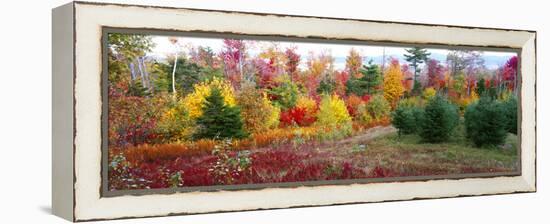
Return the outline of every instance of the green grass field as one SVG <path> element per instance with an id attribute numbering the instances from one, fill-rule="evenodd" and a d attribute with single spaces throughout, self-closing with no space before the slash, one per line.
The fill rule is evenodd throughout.
<path id="1" fill-rule="evenodd" d="M 368 150 L 364 151 L 367 157 L 376 157 L 379 165 L 396 173 L 406 174 L 427 174 L 431 175 L 438 174 L 468 173 L 489 172 L 501 172 L 514 171 L 518 169 L 517 136 L 509 134 L 504 145 L 499 146 L 483 148 L 476 147 L 465 138 L 464 133 L 463 125 L 459 125 L 454 131 L 448 142 L 434 144 L 432 143 L 424 143 L 418 135 L 405 135 L 399 136 L 395 133 L 378 138 L 368 143 Z"/>

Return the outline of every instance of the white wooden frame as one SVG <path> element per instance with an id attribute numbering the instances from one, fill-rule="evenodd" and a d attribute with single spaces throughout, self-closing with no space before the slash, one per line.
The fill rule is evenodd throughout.
<path id="1" fill-rule="evenodd" d="M 73 221 L 202 213 L 355 203 L 481 195 L 536 191 L 536 102 L 535 98 L 536 76 L 536 32 L 530 31 L 396 23 L 343 19 L 230 12 L 75 2 L 53 10 L 53 193 L 52 197 L 54 214 Z M 317 37 L 352 40 L 381 41 L 487 47 L 508 47 L 521 49 L 521 175 L 509 177 L 473 178 L 454 180 L 440 180 L 302 187 L 294 188 L 272 188 L 252 190 L 158 194 L 135 196 L 101 197 L 101 81 L 102 57 L 101 36 L 103 27 L 154 29 L 178 31 L 208 31 L 238 34 L 286 36 L 299 37 Z"/>

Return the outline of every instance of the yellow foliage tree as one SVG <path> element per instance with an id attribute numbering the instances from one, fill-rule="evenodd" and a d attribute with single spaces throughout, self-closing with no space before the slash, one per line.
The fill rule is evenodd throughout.
<path id="1" fill-rule="evenodd" d="M 351 117 L 348 112 L 344 101 L 335 94 L 331 96 L 325 95 L 320 103 L 319 110 L 317 116 L 317 124 L 323 126 L 334 126 L 348 124 L 351 122 Z"/>
<path id="2" fill-rule="evenodd" d="M 194 85 L 194 91 L 186 96 L 183 100 L 183 104 L 184 104 L 188 111 L 190 118 L 195 119 L 202 115 L 203 112 L 202 109 L 205 98 L 210 95 L 211 90 L 215 87 L 220 90 L 224 99 L 224 103 L 229 106 L 236 106 L 236 101 L 234 95 L 234 91 L 230 83 L 219 78 L 214 78 L 213 80 L 200 83 Z"/>
<path id="3" fill-rule="evenodd" d="M 241 109 L 241 113 L 246 131 L 250 133 L 255 133 L 262 132 L 274 127 L 278 126 L 280 110 L 278 107 L 273 106 L 269 99 L 267 98 L 267 94 L 263 93 L 258 89 L 252 86 L 243 85 L 240 92 L 237 97 L 237 101 Z"/>
<path id="4" fill-rule="evenodd" d="M 266 122 L 265 120 L 265 125 L 270 128 L 275 127 L 277 127 L 279 124 L 279 119 L 281 111 L 279 107 L 273 106 L 270 100 L 268 99 L 267 94 L 264 93 L 263 96 L 262 101 L 263 107 L 269 108 L 269 117 L 268 115 Z"/>
<path id="5" fill-rule="evenodd" d="M 295 107 L 305 109 L 306 113 L 312 115 L 314 115 L 317 109 L 317 106 L 316 101 L 306 96 L 302 95 L 298 97 Z"/>
<path id="6" fill-rule="evenodd" d="M 188 112 L 184 103 L 183 100 L 177 100 L 179 101 L 172 102 L 170 106 L 164 110 L 159 119 L 157 126 L 160 132 L 166 140 L 169 140 L 175 142 L 180 142 L 186 140 L 192 133 L 192 128 Z"/>
<path id="7" fill-rule="evenodd" d="M 403 94 L 405 90 L 402 83 L 403 78 L 403 74 L 401 70 L 400 66 L 398 62 L 393 62 L 389 68 L 384 75 L 383 90 L 383 94 L 385 99 L 394 107 L 399 99 Z"/>
<path id="8" fill-rule="evenodd" d="M 432 87 L 428 87 L 430 88 L 427 88 L 423 91 L 422 96 L 424 99 L 428 100 L 432 98 L 436 95 L 437 91 Z"/>

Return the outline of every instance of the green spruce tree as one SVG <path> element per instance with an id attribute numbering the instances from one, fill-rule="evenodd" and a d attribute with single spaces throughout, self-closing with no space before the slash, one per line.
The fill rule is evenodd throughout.
<path id="1" fill-rule="evenodd" d="M 485 82 L 486 82 L 484 78 L 480 78 L 482 79 L 478 80 L 477 84 L 476 93 L 479 95 L 477 96 L 482 96 L 486 93 L 486 89 Z"/>
<path id="2" fill-rule="evenodd" d="M 362 75 L 360 78 L 356 78 L 352 75 L 346 83 L 346 92 L 348 95 L 353 93 L 358 96 L 362 96 L 366 94 L 372 95 L 378 91 L 377 87 L 381 84 L 382 79 L 380 69 L 378 65 L 374 64 L 372 60 L 370 60 L 367 65 L 363 65 L 361 69 L 359 70 Z"/>
<path id="3" fill-rule="evenodd" d="M 477 146 L 491 145 L 495 146 L 504 143 L 507 133 L 508 123 L 505 108 L 500 103 L 488 96 L 482 96 L 479 101 L 468 106 L 464 115 L 465 120 L 466 136 Z"/>
<path id="4" fill-rule="evenodd" d="M 317 89 L 317 93 L 322 94 L 326 94 L 331 95 L 335 88 L 335 82 L 332 80 L 326 78 L 321 80 L 319 85 Z"/>
<path id="5" fill-rule="evenodd" d="M 490 85 L 487 89 L 486 92 L 487 95 L 493 99 L 496 99 L 498 95 L 497 92 L 497 85 L 496 85 L 494 80 L 491 80 Z"/>
<path id="6" fill-rule="evenodd" d="M 433 143 L 446 141 L 451 136 L 452 132 L 459 122 L 458 108 L 449 102 L 444 98 L 438 94 L 436 96 L 430 99 L 425 108 L 419 124 L 419 134 L 424 141 Z"/>
<path id="7" fill-rule="evenodd" d="M 514 134 L 517 134 L 517 125 L 518 119 L 517 121 L 518 115 L 518 106 L 517 97 L 515 96 L 511 96 L 503 102 L 502 103 L 503 108 L 504 108 L 507 126 L 507 131 Z"/>
<path id="8" fill-rule="evenodd" d="M 194 137 L 198 139 L 206 138 L 213 139 L 238 138 L 238 139 L 247 137 L 247 133 L 244 131 L 242 119 L 240 115 L 240 110 L 237 106 L 232 107 L 224 104 L 222 95 L 220 89 L 214 88 L 206 99 L 203 105 L 203 113 L 197 120 L 198 130 L 195 134 Z"/>

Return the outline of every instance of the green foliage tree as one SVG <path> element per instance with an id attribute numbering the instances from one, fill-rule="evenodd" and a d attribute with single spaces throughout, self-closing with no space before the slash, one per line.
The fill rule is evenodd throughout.
<path id="1" fill-rule="evenodd" d="M 450 103 L 439 94 L 434 97 L 430 99 L 426 106 L 422 117 L 419 124 L 419 134 L 425 142 L 442 142 L 447 140 L 456 126 L 458 125 L 459 119 L 458 111 L 457 107 Z"/>
<path id="2" fill-rule="evenodd" d="M 502 144 L 506 138 L 507 132 L 506 130 L 507 126 L 505 111 L 503 106 L 495 100 L 487 96 L 482 96 L 478 102 L 474 103 L 467 107 L 464 117 L 465 119 L 466 135 L 476 146 L 493 145 Z"/>
<path id="3" fill-rule="evenodd" d="M 366 109 L 371 113 L 372 117 L 373 118 L 378 121 L 386 117 L 390 114 L 391 109 L 391 105 L 390 104 L 383 96 L 384 95 L 379 94 L 372 97 L 366 106 Z"/>
<path id="4" fill-rule="evenodd" d="M 414 47 L 412 48 L 406 49 L 404 50 L 408 53 L 404 55 L 406 61 L 410 63 L 408 64 L 413 67 L 414 71 L 413 80 L 414 87 L 413 85 L 413 92 L 415 93 L 419 93 L 420 87 L 420 82 L 417 82 L 417 78 L 420 71 L 419 65 L 426 62 L 430 53 L 428 53 L 426 49 L 418 47 Z M 414 92 L 416 90 L 419 92 Z"/>
<path id="5" fill-rule="evenodd" d="M 517 97 L 513 96 L 510 96 L 509 98 L 505 100 L 502 104 L 504 111 L 504 112 L 506 119 L 506 128 L 508 132 L 515 134 L 517 134 L 517 121 L 518 115 L 517 117 L 518 111 L 518 105 Z"/>
<path id="6" fill-rule="evenodd" d="M 456 93 L 458 98 L 462 97 L 466 95 L 466 92 L 464 87 L 465 83 L 465 77 L 464 73 L 460 72 L 460 73 L 453 77 L 454 80 L 452 84 L 451 89 Z"/>
<path id="7" fill-rule="evenodd" d="M 411 92 L 417 95 L 419 95 L 422 91 L 422 85 L 420 81 L 418 80 L 414 80 L 413 83 L 413 87 Z"/>
<path id="8" fill-rule="evenodd" d="M 329 95 L 334 91 L 335 87 L 335 83 L 333 80 L 327 79 L 322 79 L 319 84 L 318 88 L 317 89 L 317 93 L 321 94 L 325 94 Z"/>
<path id="9" fill-rule="evenodd" d="M 205 100 L 203 107 L 203 114 L 197 118 L 198 131 L 193 136 L 198 139 L 207 138 L 213 139 L 222 138 L 220 139 L 229 138 L 242 138 L 247 137 L 248 134 L 244 131 L 242 119 L 240 115 L 240 110 L 237 106 L 232 107 L 224 104 L 224 99 L 219 89 L 213 88 L 209 96 Z"/>
<path id="10" fill-rule="evenodd" d="M 208 78 L 202 75 L 203 70 L 201 66 L 200 66 L 195 63 L 191 62 L 184 57 L 179 57 L 177 61 L 175 74 L 176 90 L 177 94 L 185 94 L 191 92 L 193 89 L 193 85 L 200 82 Z M 175 64 L 158 64 L 163 71 L 164 72 L 159 73 L 155 81 L 156 88 L 160 90 L 172 93 L 172 80 L 171 75 Z"/>
<path id="11" fill-rule="evenodd" d="M 144 97 L 149 96 L 151 95 L 148 90 L 148 89 L 143 86 L 141 80 L 137 79 L 133 81 L 132 81 L 129 86 L 128 88 L 127 95 L 132 96 Z"/>
<path id="12" fill-rule="evenodd" d="M 482 78 L 478 80 L 477 83 L 476 94 L 477 92 L 478 96 L 483 96 L 486 92 L 486 86 L 485 82 L 486 82 L 484 78 Z"/>
<path id="13" fill-rule="evenodd" d="M 493 99 L 496 99 L 498 95 L 497 87 L 494 80 L 491 80 L 490 84 L 486 91 L 486 95 L 487 95 Z"/>
<path id="14" fill-rule="evenodd" d="M 372 60 L 370 60 L 367 65 L 363 65 L 359 72 L 363 75 L 359 78 L 355 77 L 356 76 L 351 76 L 346 83 L 346 92 L 348 95 L 353 94 L 360 96 L 367 94 L 371 95 L 378 92 L 378 87 L 381 83 L 382 79 L 380 69 L 378 65 L 374 64 Z"/>
<path id="15" fill-rule="evenodd" d="M 299 91 L 297 85 L 289 80 L 284 80 L 284 81 L 280 83 L 280 84 L 269 91 L 269 94 L 272 96 L 274 104 L 284 110 L 295 106 L 298 96 Z"/>
<path id="16" fill-rule="evenodd" d="M 108 62 L 109 80 L 112 83 L 129 80 L 128 77 L 123 77 L 129 73 L 128 63 L 140 56 L 146 55 L 144 54 L 150 51 L 154 47 L 154 43 L 151 37 L 146 35 L 125 34 L 117 33 L 112 33 L 107 36 L 109 45 L 107 54 L 109 58 Z"/>
<path id="17" fill-rule="evenodd" d="M 419 124 L 419 122 L 422 118 L 422 111 L 420 108 L 403 104 L 399 104 L 395 111 L 393 111 L 391 115 L 392 117 L 392 123 L 394 127 L 398 129 L 398 133 L 401 137 L 402 134 L 412 134 L 417 132 Z"/>
<path id="18" fill-rule="evenodd" d="M 143 55 L 154 47 L 154 44 L 151 36 L 143 35 L 132 34 L 114 33 L 110 33 L 108 36 L 109 50 L 116 54 L 122 55 L 127 59 L 132 59 L 138 56 L 142 56 Z"/>

